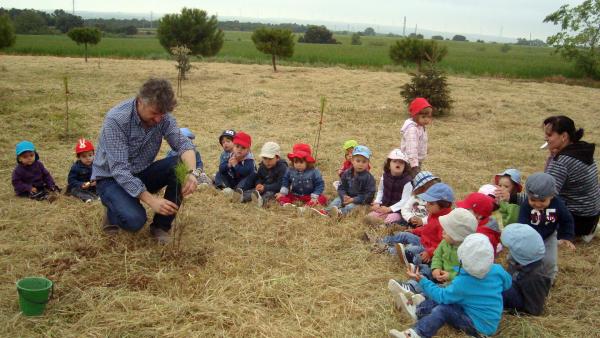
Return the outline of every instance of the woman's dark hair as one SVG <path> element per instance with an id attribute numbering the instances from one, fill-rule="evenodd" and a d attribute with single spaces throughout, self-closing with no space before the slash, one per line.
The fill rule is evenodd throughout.
<path id="1" fill-rule="evenodd" d="M 432 203 L 435 203 L 442 209 L 450 208 L 452 206 L 452 202 L 441 200 L 437 201 Z"/>
<path id="2" fill-rule="evenodd" d="M 545 119 L 542 126 L 550 126 L 550 130 L 559 134 L 567 133 L 571 142 L 578 142 L 582 138 L 584 134 L 584 129 L 580 128 L 576 130 L 574 121 L 570 118 L 561 114 L 560 116 L 552 116 Z"/>
<path id="3" fill-rule="evenodd" d="M 391 171 L 391 163 L 392 159 L 387 158 L 384 164 L 384 172 L 390 173 Z M 405 165 L 403 170 L 402 175 L 407 174 L 412 175 L 411 169 L 409 164 L 405 161 L 403 161 Z"/>

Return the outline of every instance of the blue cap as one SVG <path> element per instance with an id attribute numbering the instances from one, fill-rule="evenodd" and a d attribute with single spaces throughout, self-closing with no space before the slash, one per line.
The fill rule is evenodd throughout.
<path id="1" fill-rule="evenodd" d="M 431 172 L 427 171 L 420 171 L 414 178 L 412 182 L 413 186 L 413 190 L 415 190 L 421 187 L 432 180 L 437 179 L 439 179 L 439 177 L 433 175 Z"/>
<path id="2" fill-rule="evenodd" d="M 526 265 L 543 259 L 545 255 L 545 247 L 544 242 L 540 234 L 533 228 L 530 225 L 518 223 L 514 223 L 505 227 L 501 235 L 501 241 L 510 251 L 511 256 L 519 265 Z"/>
<path id="3" fill-rule="evenodd" d="M 367 147 L 362 145 L 358 145 L 354 147 L 352 154 L 352 156 L 356 156 L 358 155 L 363 156 L 368 159 L 370 159 L 371 153 L 370 149 Z"/>
<path id="4" fill-rule="evenodd" d="M 444 183 L 436 183 L 428 189 L 425 193 L 418 195 L 419 198 L 427 202 L 434 202 L 442 200 L 444 201 L 453 202 L 455 200 L 453 191 L 452 191 L 451 187 Z"/>
<path id="5" fill-rule="evenodd" d="M 192 140 L 195 139 L 195 135 L 190 129 L 186 128 L 180 128 L 180 132 L 186 137 Z"/>
<path id="6" fill-rule="evenodd" d="M 29 141 L 20 141 L 16 146 L 16 155 L 18 156 L 25 152 L 30 151 L 35 152 L 35 147 L 33 143 Z"/>

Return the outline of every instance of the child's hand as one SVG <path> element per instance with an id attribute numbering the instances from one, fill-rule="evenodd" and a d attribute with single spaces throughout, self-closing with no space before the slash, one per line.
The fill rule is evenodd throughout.
<path id="1" fill-rule="evenodd" d="M 390 207 L 382 206 L 381 206 L 378 211 L 381 213 L 391 213 L 392 211 Z"/>
<path id="2" fill-rule="evenodd" d="M 276 193 L 275 195 L 275 199 L 279 201 L 282 197 L 283 195 L 280 193 Z"/>
<path id="3" fill-rule="evenodd" d="M 439 281 L 441 277 L 441 273 L 439 273 L 443 270 L 439 269 L 436 269 L 432 270 L 432 275 L 434 279 Z"/>
<path id="4" fill-rule="evenodd" d="M 255 188 L 259 193 L 262 193 L 264 190 L 264 185 L 260 184 L 257 184 Z"/>
<path id="5" fill-rule="evenodd" d="M 36 193 L 39 191 L 34 187 L 31 188 L 31 193 Z"/>
<path id="6" fill-rule="evenodd" d="M 420 275 L 419 267 L 417 266 L 414 271 L 411 271 L 408 267 L 406 272 L 409 278 L 411 278 L 418 282 L 422 277 L 421 273 Z"/>
<path id="7" fill-rule="evenodd" d="M 420 253 L 421 261 L 424 263 L 429 263 L 431 260 L 431 255 L 426 251 L 424 251 Z"/>
<path id="8" fill-rule="evenodd" d="M 353 198 L 350 197 L 346 195 L 345 197 L 344 195 L 343 201 L 344 205 L 345 205 L 349 204 L 353 202 Z"/>
<path id="9" fill-rule="evenodd" d="M 337 169 L 337 175 L 340 176 L 341 176 L 341 175 L 343 172 L 344 171 L 340 168 L 341 169 Z"/>
<path id="10" fill-rule="evenodd" d="M 496 186 L 495 196 L 498 201 L 509 201 L 510 197 L 510 195 L 509 190 L 499 186 Z"/>
<path id="11" fill-rule="evenodd" d="M 416 227 L 422 226 L 423 224 L 423 223 L 422 219 L 416 216 L 414 216 L 409 219 L 409 222 L 415 226 Z"/>
<path id="12" fill-rule="evenodd" d="M 440 269 L 439 276 L 437 279 L 439 282 L 445 282 L 449 281 L 449 273 L 447 271 L 441 270 Z"/>
<path id="13" fill-rule="evenodd" d="M 371 210 L 374 211 L 378 211 L 379 207 L 380 209 L 380 204 L 376 203 L 373 203 L 371 207 Z"/>
<path id="14" fill-rule="evenodd" d="M 571 250 L 575 250 L 576 248 L 574 244 L 570 241 L 568 240 L 559 240 L 558 243 L 558 245 L 562 246 L 566 246 L 567 248 Z"/>
<path id="15" fill-rule="evenodd" d="M 238 160 L 234 157 L 236 156 L 232 156 L 228 161 L 228 165 L 229 167 L 233 167 L 237 165 L 238 164 Z"/>

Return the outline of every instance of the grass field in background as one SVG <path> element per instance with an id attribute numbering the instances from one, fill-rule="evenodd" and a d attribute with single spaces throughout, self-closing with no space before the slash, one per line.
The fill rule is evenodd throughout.
<path id="1" fill-rule="evenodd" d="M 449 54 L 439 65 L 452 74 L 460 74 L 540 79 L 545 77 L 560 76 L 575 78 L 582 76 L 574 68 L 572 64 L 552 53 L 552 48 L 520 46 L 513 45 L 507 53 L 501 52 L 502 44 L 465 42 L 440 41 L 441 45 L 448 46 Z M 333 45 L 309 44 L 297 44 L 294 56 L 282 62 L 284 64 L 303 64 L 323 66 L 334 65 L 343 65 L 355 68 L 372 68 L 390 70 L 403 68 L 393 66 L 388 55 L 390 46 L 399 38 L 393 37 L 362 37 L 363 44 L 358 46 L 350 45 L 350 35 L 336 35 L 335 38 L 343 44 Z M 102 57 L 158 59 L 169 58 L 167 54 L 155 37 L 142 36 L 130 38 L 105 37 L 97 46 L 90 47 L 90 57 Z M 65 35 L 19 35 L 16 44 L 4 52 L 11 54 L 70 56 L 83 56 L 83 46 L 78 46 Z M 251 40 L 251 32 L 225 32 L 225 43 L 218 55 L 208 60 L 244 63 L 257 63 L 266 64 L 270 63 L 270 57 L 257 51 Z"/>

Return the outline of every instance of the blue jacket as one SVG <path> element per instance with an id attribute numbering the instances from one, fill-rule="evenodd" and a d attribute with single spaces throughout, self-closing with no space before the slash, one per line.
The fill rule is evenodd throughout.
<path id="1" fill-rule="evenodd" d="M 376 185 L 374 177 L 370 172 L 366 170 L 357 174 L 355 177 L 354 173 L 354 169 L 350 168 L 343 172 L 339 186 L 337 190 L 340 198 L 343 202 L 344 196 L 348 196 L 354 199 L 353 204 L 369 204 L 372 202 L 376 192 Z"/>
<path id="2" fill-rule="evenodd" d="M 233 167 L 229 167 L 228 162 L 229 158 L 233 155 L 229 152 L 229 156 L 225 162 L 221 162 L 219 168 L 219 172 L 221 175 L 229 177 L 233 182 L 238 183 L 244 178 L 254 173 L 255 173 L 255 163 L 254 159 L 253 154 L 249 152 L 243 160 L 239 162 Z"/>
<path id="3" fill-rule="evenodd" d="M 69 192 L 75 188 L 80 188 L 85 183 L 91 181 L 92 169 L 92 165 L 87 166 L 83 164 L 80 160 L 73 163 L 68 175 L 68 181 L 67 192 Z M 95 188 L 91 187 L 89 188 L 95 191 Z"/>
<path id="4" fill-rule="evenodd" d="M 266 168 L 262 162 L 257 171 L 256 181 L 256 185 L 260 184 L 264 185 L 264 192 L 269 192 L 276 193 L 280 192 L 282 184 L 283 178 L 288 169 L 288 165 L 286 161 L 282 159 L 280 159 L 273 168 L 269 169 Z"/>
<path id="5" fill-rule="evenodd" d="M 219 161 L 219 169 L 223 164 L 227 165 L 227 163 L 231 155 L 231 152 L 224 151 L 220 154 Z"/>
<path id="6" fill-rule="evenodd" d="M 317 198 L 324 192 L 324 181 L 319 170 L 315 168 L 306 170 L 302 172 L 290 167 L 287 171 L 283 178 L 282 185 L 280 192 L 281 194 L 286 195 L 291 191 L 292 194 L 301 196 L 310 194 L 313 199 Z"/>
<path id="7" fill-rule="evenodd" d="M 199 169 L 203 169 L 203 162 L 200 154 L 199 151 L 195 150 L 196 160 L 196 168 Z M 178 152 L 174 150 L 170 150 L 166 155 L 167 159 L 169 157 L 178 156 Z"/>
<path id="8" fill-rule="evenodd" d="M 557 238 L 560 239 L 572 240 L 574 236 L 574 221 L 572 216 L 560 197 L 555 196 L 548 207 L 541 212 L 532 208 L 527 201 L 520 205 L 519 223 L 527 224 L 534 228 L 542 237 L 544 240 L 557 231 Z"/>
<path id="9" fill-rule="evenodd" d="M 449 285 L 443 288 L 438 286 L 427 278 L 422 278 L 419 282 L 428 298 L 440 304 L 457 304 L 461 306 L 465 312 L 473 322 L 477 331 L 486 335 L 493 335 L 496 331 L 502 315 L 503 307 L 502 292 L 510 288 L 512 283 L 512 277 L 498 264 L 493 264 L 490 270 L 483 279 L 479 279 L 472 276 L 463 269 L 458 269 L 458 274 Z"/>

